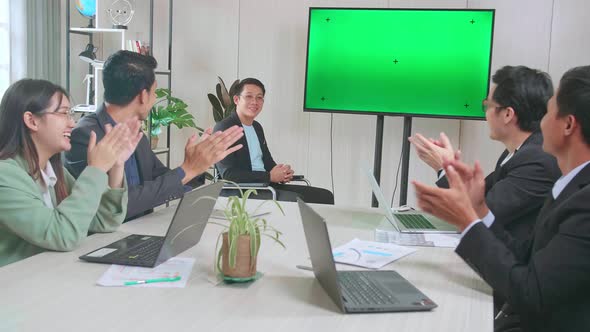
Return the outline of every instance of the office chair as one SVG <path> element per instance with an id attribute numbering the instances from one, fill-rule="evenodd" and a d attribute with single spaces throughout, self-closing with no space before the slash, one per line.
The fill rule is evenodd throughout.
<path id="1" fill-rule="evenodd" d="M 251 183 L 239 183 L 235 184 L 231 183 L 225 183 L 222 190 L 226 190 L 237 189 L 237 186 L 243 190 L 255 189 L 258 193 L 260 190 L 265 191 L 271 192 L 272 198 L 273 200 L 277 200 L 277 194 L 275 189 L 268 183 L 258 183 L 255 182 Z M 304 182 L 307 186 L 311 186 L 310 180 L 305 179 L 304 175 L 294 175 L 291 182 Z M 216 164 L 213 169 L 214 174 L 213 178 L 215 182 L 222 179 L 221 174 L 218 170 Z"/>

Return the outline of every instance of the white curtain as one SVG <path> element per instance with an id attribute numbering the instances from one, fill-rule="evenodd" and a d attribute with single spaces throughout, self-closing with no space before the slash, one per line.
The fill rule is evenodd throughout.
<path id="1" fill-rule="evenodd" d="M 25 77 L 46 79 L 58 84 L 62 84 L 61 61 L 61 11 L 60 0 L 0 0 L 0 99 L 11 83 Z"/>
<path id="2" fill-rule="evenodd" d="M 9 0 L 0 0 L 0 98 L 2 97 L 5 91 L 10 83 L 10 29 Z"/>
<path id="3" fill-rule="evenodd" d="M 32 78 L 46 79 L 57 84 L 61 84 L 61 21 L 61 11 L 60 0 L 26 0 L 26 29 L 27 33 L 26 54 L 26 73 L 27 77 Z"/>

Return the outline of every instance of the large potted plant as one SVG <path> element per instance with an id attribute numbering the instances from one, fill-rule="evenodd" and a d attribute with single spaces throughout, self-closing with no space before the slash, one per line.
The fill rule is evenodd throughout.
<path id="1" fill-rule="evenodd" d="M 255 278 L 257 270 L 257 259 L 262 237 L 270 238 L 284 248 L 286 247 L 280 238 L 282 233 L 269 224 L 265 218 L 258 217 L 254 217 L 261 206 L 270 201 L 274 203 L 284 215 L 281 205 L 274 200 L 267 200 L 262 202 L 254 211 L 250 212 L 246 209 L 246 204 L 248 197 L 252 194 L 256 194 L 256 190 L 252 189 L 248 190 L 245 193 L 235 184 L 240 189 L 241 196 L 230 196 L 224 212 L 226 221 L 211 221 L 211 223 L 216 224 L 223 227 L 223 231 L 219 234 L 215 251 L 216 253 L 216 271 L 221 273 L 226 280 L 239 281 L 247 281 Z M 218 247 L 221 241 L 221 248 Z"/>
<path id="2" fill-rule="evenodd" d="M 188 106 L 184 101 L 179 98 L 172 96 L 169 89 L 158 88 L 155 93 L 156 93 L 157 100 L 152 108 L 149 120 L 151 124 L 150 131 L 151 145 L 154 150 L 157 146 L 157 142 L 163 126 L 168 126 L 172 124 L 180 129 L 184 127 L 190 127 L 195 128 L 201 132 L 204 130 L 197 126 L 194 121 L 194 116 L 187 111 Z"/>
<path id="3" fill-rule="evenodd" d="M 231 115 L 234 111 L 236 106 L 233 99 L 238 82 L 239 84 L 239 79 L 235 80 L 228 91 L 224 82 L 219 76 L 218 78 L 218 82 L 216 85 L 216 95 L 209 93 L 207 95 L 212 107 L 213 116 L 216 123 Z"/>

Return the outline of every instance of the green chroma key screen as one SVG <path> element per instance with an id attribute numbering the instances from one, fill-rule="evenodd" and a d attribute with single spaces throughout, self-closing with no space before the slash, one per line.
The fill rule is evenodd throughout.
<path id="1" fill-rule="evenodd" d="M 402 115 L 425 117 L 466 118 L 480 119 L 485 116 L 481 106 L 488 93 L 493 36 L 494 10 L 412 9 L 382 9 L 310 8 L 304 107 L 304 111 Z"/>

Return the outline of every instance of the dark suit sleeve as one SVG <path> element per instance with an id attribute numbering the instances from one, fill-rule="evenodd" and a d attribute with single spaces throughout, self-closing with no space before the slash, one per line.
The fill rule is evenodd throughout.
<path id="1" fill-rule="evenodd" d="M 171 170 L 163 164 L 151 150 L 147 139 L 144 134 L 137 147 L 135 155 L 138 163 L 144 168 L 143 173 L 139 170 L 143 183 L 140 185 L 128 186 L 128 199 L 127 218 L 132 217 L 138 214 L 151 209 L 170 200 L 178 198 L 184 194 L 184 187 L 176 170 Z M 71 138 L 72 149 L 66 153 L 66 167 L 71 174 L 76 177 L 83 171 L 87 164 L 87 148 L 91 130 L 91 127 L 82 126 L 74 129 Z M 95 128 L 98 142 L 105 135 L 101 131 Z"/>
<path id="2" fill-rule="evenodd" d="M 486 192 L 486 202 L 489 208 L 495 216 L 495 219 L 504 226 L 511 221 L 518 220 L 519 216 L 524 216 L 540 208 L 547 194 L 552 188 L 557 177 L 556 170 L 557 166 L 554 159 L 550 156 L 544 153 L 539 149 L 529 149 L 520 151 L 503 167 L 510 167 L 506 171 L 506 176 L 492 185 Z"/>
<path id="3" fill-rule="evenodd" d="M 143 184 L 139 185 L 130 186 L 128 190 L 129 199 L 127 216 L 132 217 L 138 214 L 151 209 L 168 201 L 181 197 L 184 193 L 184 188 L 176 170 L 168 170 L 167 172 L 157 177 L 150 181 L 144 181 Z"/>
<path id="4" fill-rule="evenodd" d="M 165 166 L 155 154 L 148 151 L 147 156 L 151 157 L 152 162 L 148 163 L 154 165 L 153 169 L 151 170 L 152 178 L 157 178 L 165 175 L 171 171 L 170 167 Z M 196 188 L 203 185 L 205 182 L 205 173 L 197 176 L 187 182 L 186 186 L 189 186 L 193 188 Z M 173 168 L 174 173 L 179 174 L 178 170 L 180 166 L 174 169 Z M 183 176 L 178 176 L 179 180 L 182 181 Z M 184 170 L 182 170 L 182 173 L 185 174 Z M 149 149 L 151 152 L 151 147 Z"/>
<path id="5" fill-rule="evenodd" d="M 502 241 L 507 248 L 511 251 L 516 259 L 521 262 L 525 262 L 528 261 L 530 254 L 530 249 L 532 245 L 533 236 L 529 234 L 526 238 L 518 237 L 513 236 L 512 233 L 508 232 L 502 224 L 502 222 L 500 222 L 496 219 L 489 229 L 496 237 L 498 240 Z"/>
<path id="6" fill-rule="evenodd" d="M 501 167 L 501 163 L 509 153 L 506 149 L 505 149 L 496 162 L 495 171 L 488 174 L 485 179 L 485 192 L 487 193 L 491 188 L 494 184 L 494 174 L 496 170 L 497 170 Z M 449 188 L 449 184 L 446 175 L 445 175 L 436 181 L 436 185 L 441 188 Z M 441 176 L 439 174 L 438 172 L 437 176 Z"/>
<path id="7" fill-rule="evenodd" d="M 564 304 L 580 302 L 590 291 L 590 284 L 587 277 L 590 273 L 590 222 L 590 211 L 586 205 L 590 195 L 585 195 L 585 199 L 569 206 L 566 211 L 554 216 L 554 230 L 537 232 L 537 236 L 547 233 L 551 236 L 546 245 L 532 254 L 526 261 L 522 261 L 490 230 L 481 223 L 476 225 L 466 233 L 456 251 L 468 264 L 474 268 L 493 289 L 501 294 L 516 311 L 522 314 L 539 315 L 556 311 Z"/>
<path id="8" fill-rule="evenodd" d="M 128 212 L 127 216 L 131 217 L 155 207 L 168 201 L 181 197 L 185 192 L 182 180 L 176 169 L 171 170 L 163 164 L 151 150 L 148 141 L 144 134 L 134 153 L 141 168 L 148 168 L 140 171 L 142 178 L 142 184 L 138 185 L 129 186 L 129 197 Z"/>
<path id="9" fill-rule="evenodd" d="M 449 188 L 450 186 L 447 178 L 445 174 L 443 177 L 436 181 L 436 185 L 441 188 Z M 493 185 L 493 177 L 494 173 L 492 171 L 485 179 L 485 187 L 486 192 L 490 190 L 490 189 Z"/>
<path id="10" fill-rule="evenodd" d="M 449 188 L 450 186 L 447 179 L 446 175 L 443 175 L 441 178 L 436 181 L 436 185 L 441 188 Z"/>
<path id="11" fill-rule="evenodd" d="M 216 164 L 216 166 L 223 179 L 240 183 L 248 182 L 253 183 L 270 183 L 270 173 L 261 171 L 251 171 L 251 165 L 247 165 L 249 160 L 244 157 L 248 154 L 248 152 L 245 135 L 232 146 L 239 144 L 244 144 L 243 148 L 231 154 Z M 230 118 L 227 118 L 223 121 L 221 121 L 215 125 L 214 132 L 225 130 L 233 125 L 230 121 Z M 261 145 L 261 149 L 263 149 L 263 160 L 265 154 L 264 149 L 269 150 Z"/>

